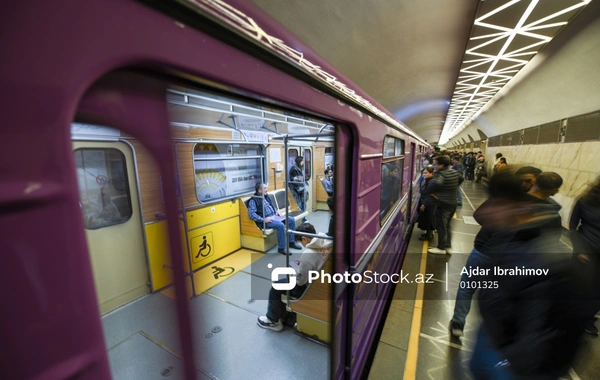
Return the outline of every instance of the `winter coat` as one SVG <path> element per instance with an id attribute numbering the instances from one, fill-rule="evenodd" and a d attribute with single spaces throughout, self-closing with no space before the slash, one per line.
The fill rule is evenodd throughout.
<path id="1" fill-rule="evenodd" d="M 440 204 L 457 205 L 458 201 L 457 196 L 457 189 L 464 179 L 462 174 L 452 169 L 444 168 L 434 172 L 434 176 L 431 181 L 431 191 L 432 197 L 436 198 L 436 203 Z"/>

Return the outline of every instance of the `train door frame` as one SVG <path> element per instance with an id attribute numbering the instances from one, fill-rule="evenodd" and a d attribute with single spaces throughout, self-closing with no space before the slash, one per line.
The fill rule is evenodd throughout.
<path id="1" fill-rule="evenodd" d="M 72 136 L 73 153 L 83 149 L 114 149 L 119 151 L 125 159 L 125 166 L 127 182 L 127 191 L 130 201 L 131 216 L 123 222 L 106 225 L 91 229 L 86 227 L 85 232 L 92 269 L 98 304 L 102 316 L 126 304 L 149 294 L 153 291 L 145 232 L 139 180 L 137 173 L 138 168 L 135 149 L 128 141 L 121 139 L 92 139 L 76 136 Z M 128 259 L 137 263 L 128 262 L 125 266 L 125 270 L 116 282 L 114 278 L 109 279 L 110 284 L 120 284 L 120 290 L 116 290 L 117 294 L 105 300 L 100 297 L 107 289 L 98 273 L 104 271 L 98 267 L 111 266 L 115 268 L 123 269 L 124 259 Z M 128 230 L 118 235 L 127 236 L 119 243 L 109 243 L 114 240 L 116 228 Z M 98 242 L 100 241 L 104 244 L 111 244 L 112 248 L 103 250 L 104 254 L 99 254 Z M 138 250 L 140 254 L 133 257 L 126 253 Z M 119 264 L 105 262 L 115 258 L 120 259 Z M 98 177 L 101 181 L 108 176 L 99 174 L 96 180 L 99 184 Z M 127 281 L 137 277 L 135 287 L 131 287 L 133 281 Z M 109 233 L 112 239 L 107 239 L 101 235 Z M 105 252 L 109 252 L 113 255 L 108 256 Z"/>

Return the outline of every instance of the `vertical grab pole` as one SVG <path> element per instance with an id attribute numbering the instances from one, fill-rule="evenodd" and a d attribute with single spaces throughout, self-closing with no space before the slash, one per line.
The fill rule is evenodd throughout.
<path id="1" fill-rule="evenodd" d="M 194 275 L 192 263 L 190 242 L 188 236 L 188 227 L 186 215 L 185 211 L 185 207 L 183 195 L 183 190 L 181 180 L 179 180 L 178 183 L 181 207 L 182 217 L 186 245 L 187 253 L 189 268 L 189 273 L 192 287 L 193 297 L 197 296 L 194 279 Z M 174 147 L 177 176 L 181 178 L 179 159 L 178 158 L 177 142 L 175 142 Z"/>
<path id="2" fill-rule="evenodd" d="M 285 188 L 285 222 L 286 260 L 286 268 L 289 267 L 289 218 L 288 214 L 289 208 L 289 184 L 290 180 L 289 176 L 288 159 L 288 136 L 287 134 L 283 136 L 284 148 L 284 167 L 287 185 Z M 288 311 L 291 307 L 290 302 L 290 293 L 289 288 L 286 292 L 286 301 Z M 288 282 L 289 280 L 289 274 L 288 276 Z"/>
<path id="3" fill-rule="evenodd" d="M 266 236 L 265 229 L 266 229 L 265 214 L 265 199 L 264 192 L 262 188 L 264 182 L 265 183 L 266 182 L 264 176 L 265 175 L 264 168 L 264 149 L 261 153 L 261 160 L 260 158 L 261 166 L 261 185 L 262 209 L 263 222 L 262 220 L 263 228 L 262 227 L 263 232 L 263 238 L 267 237 Z"/>

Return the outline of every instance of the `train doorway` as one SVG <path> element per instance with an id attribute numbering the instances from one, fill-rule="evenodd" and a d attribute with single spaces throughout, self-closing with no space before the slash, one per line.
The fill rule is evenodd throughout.
<path id="1" fill-rule="evenodd" d="M 80 196 L 80 205 L 83 213 L 87 242 L 92 264 L 96 291 L 101 314 L 105 314 L 150 292 L 143 236 L 143 230 L 133 153 L 129 145 L 123 142 L 100 142 L 74 141 L 73 146 Z"/>

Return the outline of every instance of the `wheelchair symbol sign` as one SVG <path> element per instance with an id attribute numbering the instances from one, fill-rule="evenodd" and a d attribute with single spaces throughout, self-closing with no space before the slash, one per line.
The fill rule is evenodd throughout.
<path id="1" fill-rule="evenodd" d="M 191 252 L 192 258 L 194 263 L 197 263 L 213 255 L 214 253 L 214 245 L 212 236 L 212 232 L 207 232 L 191 239 Z"/>

